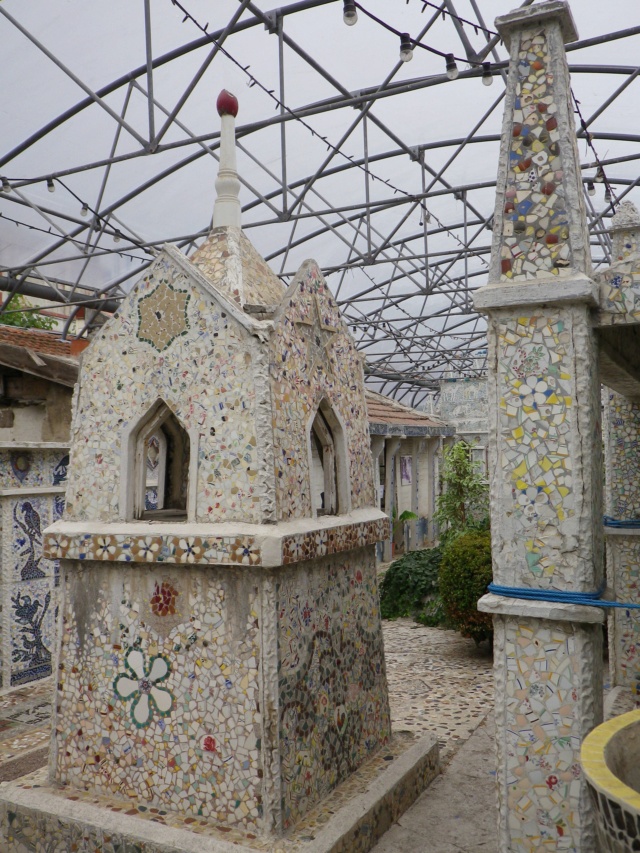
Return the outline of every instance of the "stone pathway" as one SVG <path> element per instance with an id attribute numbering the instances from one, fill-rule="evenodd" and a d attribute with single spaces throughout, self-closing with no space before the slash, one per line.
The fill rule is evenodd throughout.
<path id="1" fill-rule="evenodd" d="M 8 781 L 33 770 L 47 762 L 50 734 L 50 721 L 52 684 L 48 683 L 24 687 L 0 698 L 0 781 Z"/>
<path id="2" fill-rule="evenodd" d="M 370 853 L 494 853 L 497 849 L 497 810 L 494 757 L 494 728 L 490 717 L 478 727 L 470 738 L 463 743 L 440 775 L 431 784 L 411 808 L 407 810 L 374 847 Z"/>
<path id="3" fill-rule="evenodd" d="M 401 619 L 391 622 L 383 621 L 383 627 L 393 727 L 394 731 L 409 731 L 419 734 L 434 733 L 439 739 L 442 767 L 448 762 L 458 749 L 484 720 L 493 707 L 493 683 L 491 650 L 487 642 L 477 647 L 472 640 L 463 638 L 453 631 L 421 626 L 408 619 Z"/>

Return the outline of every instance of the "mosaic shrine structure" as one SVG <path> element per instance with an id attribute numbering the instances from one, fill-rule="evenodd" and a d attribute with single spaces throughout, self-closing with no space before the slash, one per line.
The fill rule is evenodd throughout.
<path id="1" fill-rule="evenodd" d="M 375 543 L 389 536 L 388 520 L 376 505 L 361 359 L 315 262 L 305 262 L 287 291 L 238 227 L 217 227 L 190 260 L 168 245 L 84 353 L 75 400 L 65 518 L 46 532 L 46 554 L 62 565 L 61 644 L 50 773 L 51 783 L 140 810 L 154 808 L 263 836 L 282 834 L 389 739 L 390 723 L 375 569 Z"/>

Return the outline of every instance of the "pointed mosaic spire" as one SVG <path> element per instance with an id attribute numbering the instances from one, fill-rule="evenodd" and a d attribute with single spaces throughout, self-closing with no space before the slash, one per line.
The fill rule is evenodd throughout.
<path id="1" fill-rule="evenodd" d="M 577 148 L 573 107 L 564 44 L 578 38 L 568 5 L 560 0 L 551 0 L 514 11 L 497 19 L 496 26 L 510 52 L 510 60 L 498 178 L 490 284 L 518 283 L 538 279 L 566 279 L 590 273 L 591 263 L 581 175 Z"/>
<path id="2" fill-rule="evenodd" d="M 239 199 L 240 183 L 237 173 L 235 139 L 235 120 L 238 110 L 238 102 L 236 97 L 226 90 L 222 90 L 218 97 L 216 106 L 221 119 L 220 153 L 219 170 L 215 185 L 217 194 L 213 214 L 213 227 L 229 226 L 241 228 L 241 208 Z"/>
<path id="3" fill-rule="evenodd" d="M 610 232 L 613 244 L 612 251 L 612 262 L 623 260 L 629 256 L 640 251 L 640 214 L 634 204 L 628 200 L 621 203 L 611 221 Z"/>

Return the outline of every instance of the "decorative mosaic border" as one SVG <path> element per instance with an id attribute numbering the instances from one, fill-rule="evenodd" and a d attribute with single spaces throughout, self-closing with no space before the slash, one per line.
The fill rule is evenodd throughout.
<path id="1" fill-rule="evenodd" d="M 369 545 L 390 538 L 390 523 L 387 517 L 283 536 L 275 531 L 272 535 L 202 536 L 186 536 L 162 534 L 90 533 L 78 533 L 58 532 L 44 533 L 44 553 L 47 558 L 56 559 L 148 563 L 165 563 L 189 565 L 242 565 L 267 567 L 296 563 Z M 274 559 L 274 545 L 277 555 Z"/>
<path id="2" fill-rule="evenodd" d="M 282 564 L 288 564 L 312 559 L 372 544 L 390 538 L 390 524 L 388 518 L 373 521 L 357 523 L 294 535 L 284 536 L 282 540 Z"/>

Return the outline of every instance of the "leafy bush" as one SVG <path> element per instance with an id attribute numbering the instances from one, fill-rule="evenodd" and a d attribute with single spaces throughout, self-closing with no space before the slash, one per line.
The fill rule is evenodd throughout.
<path id="1" fill-rule="evenodd" d="M 473 461 L 470 454 L 473 446 L 460 441 L 445 449 L 442 470 L 442 492 L 437 498 L 434 518 L 440 529 L 440 543 L 445 545 L 468 528 L 475 525 L 480 520 L 488 516 L 488 487 L 479 463 Z"/>
<path id="2" fill-rule="evenodd" d="M 382 618 L 388 619 L 409 616 L 426 625 L 435 626 L 440 624 L 444 615 L 438 592 L 438 574 L 441 558 L 441 550 L 437 548 L 409 552 L 391 564 L 380 585 L 380 601 Z"/>
<path id="3" fill-rule="evenodd" d="M 477 602 L 485 593 L 488 585 L 492 579 L 491 542 L 490 532 L 471 531 L 464 533 L 451 541 L 443 551 L 439 574 L 439 589 L 446 615 L 452 626 L 464 636 L 472 638 L 477 643 L 492 637 L 493 625 L 491 615 L 477 611 Z"/>
<path id="4" fill-rule="evenodd" d="M 56 326 L 55 318 L 40 314 L 34 307 L 33 311 L 24 309 L 29 309 L 33 306 L 25 297 L 20 294 L 15 294 L 10 296 L 6 308 L 7 312 L 18 312 L 16 313 L 5 313 L 0 316 L 0 324 L 24 328 L 30 328 L 51 330 Z"/>

